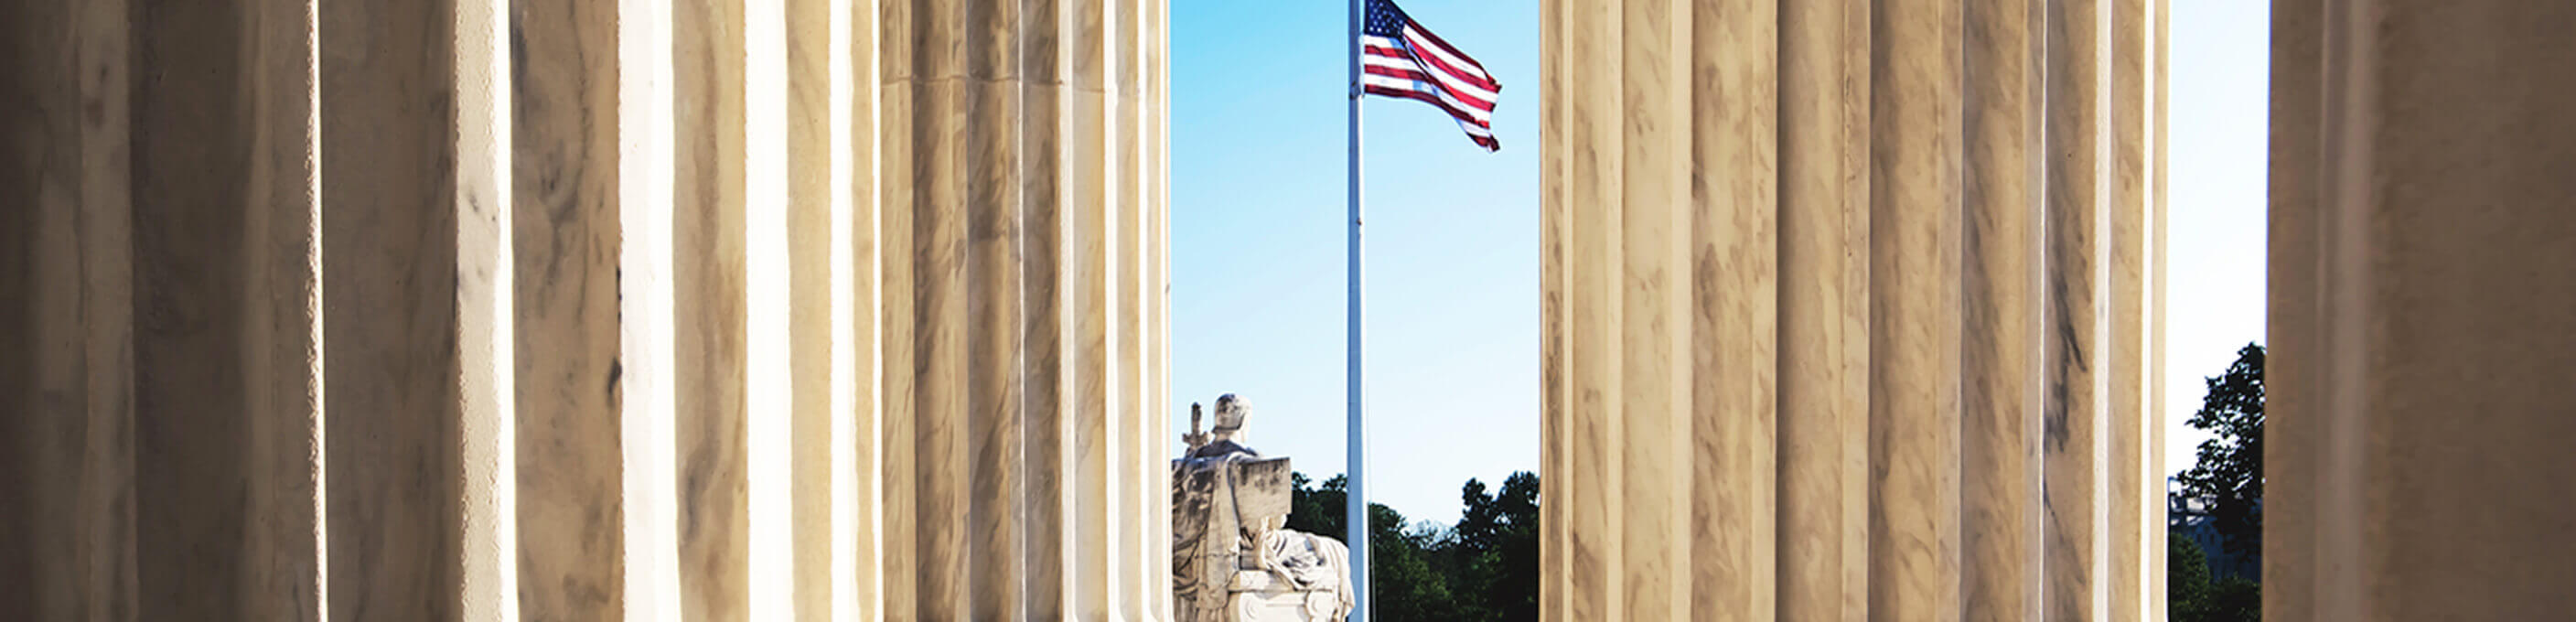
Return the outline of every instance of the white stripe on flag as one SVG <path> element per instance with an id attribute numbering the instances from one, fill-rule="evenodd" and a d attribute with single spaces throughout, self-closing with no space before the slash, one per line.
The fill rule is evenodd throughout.
<path id="1" fill-rule="evenodd" d="M 1433 95 L 1458 112 L 1473 117 L 1476 121 L 1489 124 L 1492 115 L 1488 112 L 1462 102 L 1433 83 L 1373 74 L 1363 74 L 1363 84 L 1424 93 Z"/>
<path id="2" fill-rule="evenodd" d="M 1427 51 L 1440 57 L 1440 59 L 1463 72 L 1478 78 L 1490 80 L 1488 76 L 1472 62 L 1463 59 L 1445 47 L 1420 34 L 1419 30 L 1408 25 L 1405 29 L 1406 36 L 1416 44 L 1411 48 L 1418 52 Z"/>
<path id="3" fill-rule="evenodd" d="M 1472 98 L 1481 103 L 1477 108 L 1486 108 L 1498 99 L 1498 94 L 1458 80 L 1433 67 L 1426 67 L 1413 60 L 1373 54 L 1363 57 L 1364 65 L 1419 72 L 1439 80 L 1440 85 L 1451 90 L 1462 99 Z"/>

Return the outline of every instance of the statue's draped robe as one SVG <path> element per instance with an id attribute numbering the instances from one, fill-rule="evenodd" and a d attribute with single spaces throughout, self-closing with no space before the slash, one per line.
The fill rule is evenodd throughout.
<path id="1" fill-rule="evenodd" d="M 1280 529 L 1265 533 L 1262 545 L 1265 563 L 1273 575 L 1290 582 L 1304 592 L 1298 603 L 1309 620 L 1342 620 L 1356 607 L 1355 592 L 1351 583 L 1348 550 L 1340 541 L 1320 535 Z"/>
<path id="2" fill-rule="evenodd" d="M 1289 462 L 1286 458 L 1263 459 L 1247 450 L 1172 461 L 1175 619 L 1184 622 L 1230 620 L 1233 616 L 1226 615 L 1234 573 L 1239 570 L 1259 570 L 1253 555 L 1260 528 L 1283 522 L 1292 504 Z"/>

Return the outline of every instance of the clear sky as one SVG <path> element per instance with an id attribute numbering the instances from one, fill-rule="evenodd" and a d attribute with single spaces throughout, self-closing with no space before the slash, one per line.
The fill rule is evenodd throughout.
<path id="1" fill-rule="evenodd" d="M 2265 329 L 2269 14 L 2270 3 L 2251 0 L 2173 0 L 2169 16 L 2170 54 L 2168 116 L 2168 211 L 2169 259 L 2166 353 L 2168 430 L 2166 468 L 2177 472 L 2190 467 L 2196 445 L 2208 437 L 2182 423 L 2198 408 L 2206 389 L 2203 379 L 2223 372 L 2244 344 L 2263 342 Z"/>
<path id="2" fill-rule="evenodd" d="M 1249 444 L 1267 454 L 1293 457 L 1297 469 L 1322 479 L 1345 470 L 1345 5 L 1340 2 L 1172 2 L 1172 391 L 1177 411 L 1167 441 L 1176 452 L 1189 404 L 1236 392 L 1254 405 Z M 1512 470 L 1538 470 L 1538 27 L 1536 0 L 1403 0 L 1412 17 L 1482 62 L 1504 85 L 1494 127 L 1505 148 L 1491 155 L 1473 146 L 1443 113 L 1423 103 L 1372 97 L 1364 104 L 1367 218 L 1365 382 L 1370 444 L 1369 496 L 1415 519 L 1453 522 L 1460 511 L 1459 487 L 1471 476 L 1494 486 Z M 2168 341 L 2169 469 L 2187 468 L 2199 435 L 2180 423 L 2199 403 L 2201 377 L 2222 371 L 2237 347 L 2262 336 L 2266 3 L 2243 0 L 2175 0 L 2172 10 L 2170 230 L 2173 236 Z"/>

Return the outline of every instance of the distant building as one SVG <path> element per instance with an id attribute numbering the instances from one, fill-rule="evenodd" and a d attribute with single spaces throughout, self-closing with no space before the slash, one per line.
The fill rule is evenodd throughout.
<path id="1" fill-rule="evenodd" d="M 2247 556 L 2231 555 L 2226 549 L 2212 513 L 2216 501 L 2208 497 L 2184 497 L 2179 479 L 2168 477 L 2168 532 L 2194 541 L 2205 554 L 2212 581 L 2229 577 L 2240 577 L 2260 581 L 2258 560 Z"/>

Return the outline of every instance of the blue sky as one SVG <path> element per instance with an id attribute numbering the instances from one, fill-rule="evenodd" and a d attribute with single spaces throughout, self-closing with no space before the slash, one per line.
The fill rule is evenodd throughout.
<path id="1" fill-rule="evenodd" d="M 1186 405 L 1232 391 L 1254 404 L 1249 444 L 1269 455 L 1292 456 L 1298 470 L 1324 478 L 1344 468 L 1345 6 L 1339 2 L 1172 2 L 1172 335 L 1173 444 L 1187 425 Z M 1364 106 L 1368 224 L 1365 378 L 1370 446 L 1369 496 L 1413 518 L 1452 522 L 1460 511 L 1459 486 L 1471 476 L 1495 485 L 1511 471 L 1538 469 L 1538 25 L 1536 0 L 1407 0 L 1402 4 L 1415 19 L 1481 61 L 1505 85 L 1495 124 L 1505 148 L 1491 155 L 1473 146 L 1441 111 L 1417 102 L 1371 97 Z M 2169 351 L 2170 468 L 2187 467 L 2197 435 L 2179 422 L 2198 404 L 2202 377 L 2223 369 L 2237 347 L 2262 333 L 2265 3 L 2240 0 L 2174 0 L 2170 228 L 2173 234 Z"/>

